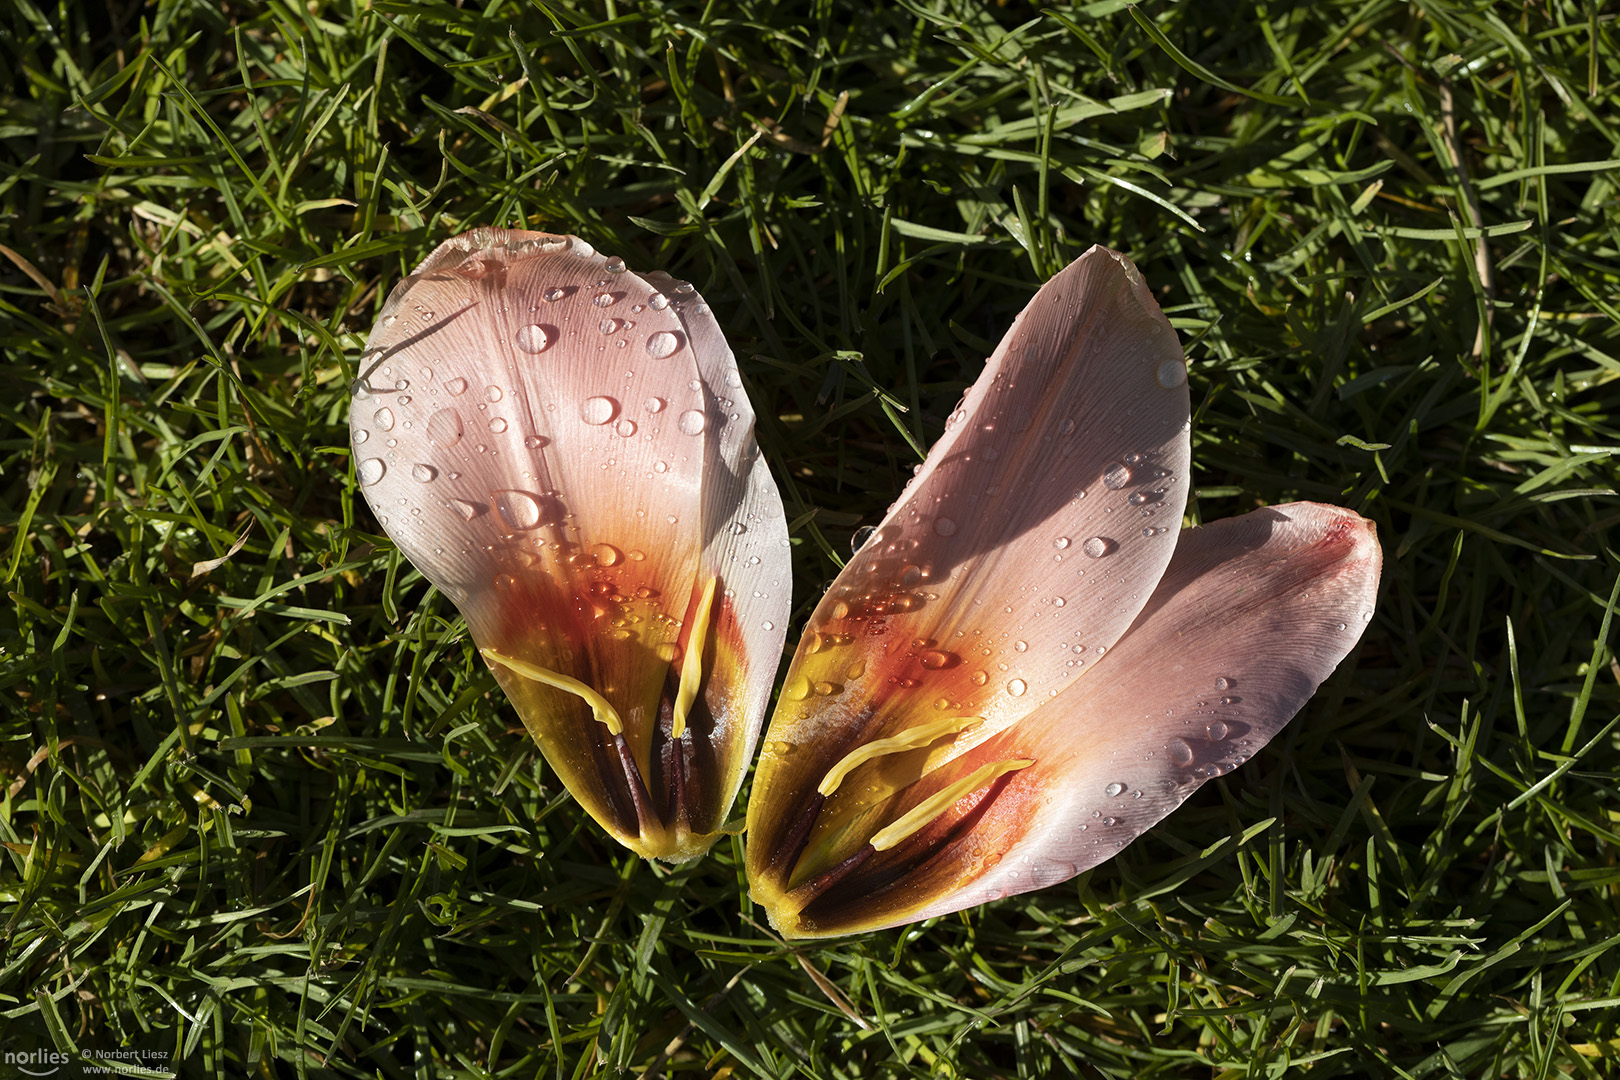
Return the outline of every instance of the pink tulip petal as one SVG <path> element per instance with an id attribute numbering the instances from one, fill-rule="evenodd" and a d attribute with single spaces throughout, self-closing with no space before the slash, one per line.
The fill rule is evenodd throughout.
<path id="1" fill-rule="evenodd" d="M 982 741 L 1026 716 L 1069 686 L 1119 639 L 1147 602 L 1173 553 L 1186 497 L 1190 450 L 1185 362 L 1176 335 L 1127 258 L 1095 247 L 1042 287 L 1009 331 L 906 492 L 818 605 L 795 657 L 770 728 L 750 804 L 750 872 L 757 893 L 796 885 L 859 851 L 876 829 L 891 822 L 890 799 L 948 756 L 954 737 Z M 827 771 L 856 747 L 924 731 L 941 718 L 972 721 L 930 741 L 862 765 L 858 779 L 817 795 Z"/>
<path id="2" fill-rule="evenodd" d="M 1031 762 L 964 796 L 899 846 L 869 855 L 831 880 L 778 900 L 793 911 L 777 927 L 793 936 L 816 936 L 874 929 L 938 915 L 1062 881 L 1105 860 L 1180 805 L 1204 780 L 1227 773 L 1255 754 L 1298 711 L 1358 640 L 1374 606 L 1382 558 L 1371 523 L 1337 507 L 1300 503 L 1266 509 L 1183 533 L 1173 561 L 1143 614 L 1114 649 L 1067 692 L 988 740 L 954 746 L 959 755 L 905 791 L 891 813 L 898 816 L 953 780 L 998 761 Z"/>
<path id="3" fill-rule="evenodd" d="M 356 468 L 369 504 L 404 554 L 460 608 L 501 684 L 564 783 L 610 833 L 642 853 L 679 859 L 702 853 L 723 822 L 752 748 L 764 702 L 758 684 L 775 671 L 789 599 L 785 589 L 758 588 L 759 580 L 786 581 L 785 521 L 769 474 L 757 460 L 743 462 L 736 447 L 752 447 L 751 414 L 720 424 L 716 404 L 736 380 L 735 361 L 697 293 L 636 275 L 576 238 L 482 229 L 448 240 L 391 294 L 368 345 L 351 412 Z M 673 719 L 682 670 L 702 689 L 688 726 Z M 712 538 L 740 525 L 757 539 L 740 562 Z M 702 665 L 684 661 L 698 630 Z M 599 693 L 607 711 L 588 703 L 580 689 Z M 778 627 L 775 638 L 743 627 Z M 714 593 L 708 626 L 699 618 Z"/>

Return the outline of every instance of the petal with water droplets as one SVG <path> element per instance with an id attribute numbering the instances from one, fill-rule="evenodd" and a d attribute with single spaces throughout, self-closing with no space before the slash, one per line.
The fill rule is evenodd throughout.
<path id="1" fill-rule="evenodd" d="M 707 308 L 689 286 L 677 304 L 664 301 L 668 287 L 626 270 L 576 238 L 481 228 L 445 242 L 390 295 L 370 340 L 355 388 L 351 425 L 362 489 L 381 523 L 412 563 L 456 603 L 499 681 L 562 781 L 606 830 L 643 855 L 680 859 L 701 854 L 719 833 L 755 743 L 788 609 L 786 526 L 774 484 L 758 454 L 732 354 Z M 713 420 L 692 430 L 679 419 L 689 411 Z M 742 404 L 720 415 L 717 400 Z"/>
<path id="2" fill-rule="evenodd" d="M 1118 658 L 1151 621 L 1144 613 L 1167 600 L 1162 579 L 1178 544 L 1189 458 L 1187 381 L 1179 343 L 1134 269 L 1123 257 L 1096 247 L 1042 288 L 1007 335 L 907 492 L 818 606 L 797 652 L 770 728 L 748 810 L 750 887 L 779 930 L 791 936 L 823 935 L 892 925 L 1059 880 L 1082 868 L 1065 848 L 1042 856 L 1016 846 L 1055 817 L 1075 761 L 1106 761 L 1095 722 L 1112 738 L 1111 720 L 1069 721 L 1111 679 L 1130 677 L 1133 689 L 1181 686 L 1149 666 L 1127 671 Z M 1129 781 L 1123 776 L 1101 782 L 1098 794 Z"/>

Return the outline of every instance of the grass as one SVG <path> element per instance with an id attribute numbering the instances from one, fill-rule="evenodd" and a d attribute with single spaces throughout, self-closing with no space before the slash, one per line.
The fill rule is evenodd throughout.
<path id="1" fill-rule="evenodd" d="M 797 1077 L 1604 1077 L 1620 1057 L 1620 667 L 1615 660 L 1620 379 L 1620 33 L 1597 0 L 1029 5 L 912 0 L 891 4 L 449 2 L 10 2 L 0 22 L 0 574 L 0 1048 L 67 1054 L 57 1075 L 372 1078 Z M 548 775 L 446 603 L 403 563 L 356 495 L 346 436 L 347 386 L 364 336 L 390 286 L 439 240 L 480 223 L 575 232 L 639 268 L 665 268 L 701 286 L 739 354 L 793 527 L 801 621 L 861 525 L 875 522 L 1031 290 L 1094 241 L 1130 253 L 1189 344 L 1197 521 L 1299 497 L 1343 503 L 1377 521 L 1387 557 L 1380 607 L 1360 647 L 1270 749 L 1199 795 L 1115 860 L 1067 884 L 912 928 L 792 951 L 773 939 L 746 900 L 738 846 L 673 871 L 642 863 L 605 840 Z"/>

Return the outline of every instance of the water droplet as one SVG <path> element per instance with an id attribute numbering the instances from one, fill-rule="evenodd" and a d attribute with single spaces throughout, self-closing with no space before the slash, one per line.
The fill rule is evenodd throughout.
<path id="1" fill-rule="evenodd" d="M 1127 786 L 1119 782 L 1111 782 L 1105 788 L 1105 797 L 1114 798 L 1118 797 L 1124 793 Z"/>
<path id="2" fill-rule="evenodd" d="M 615 427 L 616 433 L 622 437 L 629 438 L 635 435 L 637 431 L 637 425 L 633 420 L 627 419 L 621 419 Z"/>
<path id="3" fill-rule="evenodd" d="M 1026 641 L 1021 640 L 1014 642 L 1014 650 L 1021 653 L 1028 651 L 1028 644 Z"/>
<path id="4" fill-rule="evenodd" d="M 1180 358 L 1165 360 L 1159 364 L 1156 373 L 1157 380 L 1161 386 L 1167 389 L 1172 389 L 1186 382 L 1187 378 L 1186 365 Z"/>
<path id="5" fill-rule="evenodd" d="M 1017 697 L 1023 696 L 1026 692 L 1028 688 L 1027 683 L 1021 679 L 1014 679 L 1008 683 L 1006 688 L 1007 692 L 1010 696 Z"/>
<path id="6" fill-rule="evenodd" d="M 656 414 L 660 412 L 665 408 L 667 403 L 662 398 L 656 397 L 649 397 L 643 404 L 645 411 L 650 414 Z"/>
<path id="7" fill-rule="evenodd" d="M 1113 463 L 1106 468 L 1103 479 L 1105 487 L 1111 490 L 1119 490 L 1129 483 L 1132 477 L 1131 471 L 1126 465 L 1119 463 Z"/>
<path id="8" fill-rule="evenodd" d="M 487 426 L 489 431 L 497 434 L 504 433 L 507 429 L 508 425 L 504 419 L 497 417 L 490 420 Z"/>
<path id="9" fill-rule="evenodd" d="M 374 485 L 382 479 L 386 472 L 386 463 L 380 458 L 368 458 L 361 461 L 358 466 L 358 475 L 361 483 L 366 486 Z"/>
<path id="10" fill-rule="evenodd" d="M 512 490 L 499 490 L 492 492 L 497 512 L 504 523 L 510 528 L 517 530 L 526 530 L 536 528 L 540 523 L 542 514 L 539 502 L 534 496 L 524 491 Z"/>
<path id="11" fill-rule="evenodd" d="M 986 672 L 982 670 L 977 670 L 970 677 L 970 682 L 976 686 L 984 686 L 988 680 L 988 676 Z"/>
<path id="12" fill-rule="evenodd" d="M 622 258 L 617 256 L 612 256 L 607 259 L 605 268 L 609 274 L 620 274 L 624 272 L 626 268 L 626 264 Z"/>
<path id="13" fill-rule="evenodd" d="M 383 431 L 391 431 L 395 424 L 395 418 L 393 412 L 388 408 L 384 407 L 376 411 L 373 418 L 379 429 Z"/>
<path id="14" fill-rule="evenodd" d="M 945 668 L 950 662 L 950 657 L 947 653 L 937 650 L 926 650 L 919 657 L 921 665 L 926 669 L 937 670 Z"/>
<path id="15" fill-rule="evenodd" d="M 610 567 L 621 561 L 621 553 L 612 545 L 604 543 L 593 545 L 591 552 L 598 566 Z"/>
<path id="16" fill-rule="evenodd" d="M 1052 597 L 1052 604 L 1056 607 L 1062 607 L 1066 606 L 1066 598 L 1060 596 Z"/>
<path id="17" fill-rule="evenodd" d="M 458 377 L 450 380 L 446 383 L 446 390 L 452 396 L 459 396 L 467 390 L 468 386 L 467 380 L 463 378 Z"/>
<path id="18" fill-rule="evenodd" d="M 1092 558 L 1100 558 L 1109 554 L 1114 548 L 1113 542 L 1100 536 L 1094 536 L 1087 539 L 1081 547 L 1084 554 Z"/>
<path id="19" fill-rule="evenodd" d="M 423 463 L 419 463 L 413 466 L 412 473 L 413 478 L 420 482 L 431 482 L 437 477 L 438 471 L 434 466 Z"/>
<path id="20" fill-rule="evenodd" d="M 1223 691 L 1231 689 L 1235 686 L 1235 681 L 1227 676 L 1218 676 L 1214 682 L 1214 688 L 1219 691 Z"/>
<path id="21" fill-rule="evenodd" d="M 1111 827 L 1118 824 L 1118 819 L 1110 815 L 1102 818 L 1101 823 L 1105 826 Z"/>
<path id="22" fill-rule="evenodd" d="M 545 291 L 542 295 L 544 300 L 548 302 L 555 302 L 563 298 L 566 294 L 565 290 L 559 287 L 553 286 Z"/>
<path id="23" fill-rule="evenodd" d="M 528 449 L 538 449 L 543 447 L 548 444 L 548 440 L 544 437 L 536 435 L 528 435 L 523 440 L 523 446 Z"/>
<path id="24" fill-rule="evenodd" d="M 592 297 L 592 304 L 600 308 L 610 306 L 616 302 L 616 298 L 612 293 L 606 292 L 601 292 Z"/>
<path id="25" fill-rule="evenodd" d="M 665 310 L 669 305 L 670 301 L 665 295 L 660 292 L 653 292 L 649 298 L 648 302 L 648 306 L 657 311 Z"/>
<path id="26" fill-rule="evenodd" d="M 521 327 L 515 333 L 514 340 L 517 348 L 526 353 L 537 354 L 546 349 L 552 342 L 552 336 L 546 327 L 538 324 L 529 324 Z"/>
<path id="27" fill-rule="evenodd" d="M 622 320 L 614 318 L 610 318 L 601 321 L 598 326 L 599 331 L 605 335 L 610 335 L 615 333 L 624 326 Z"/>
<path id="28" fill-rule="evenodd" d="M 462 438 L 463 428 L 461 418 L 455 410 L 447 409 L 435 412 L 428 420 L 426 431 L 431 445 L 445 448 L 455 445 Z"/>
<path id="29" fill-rule="evenodd" d="M 369 432 L 365 429 L 355 429 L 352 434 L 353 443 L 360 444 L 366 442 L 369 438 Z"/>
<path id="30" fill-rule="evenodd" d="M 706 418 L 703 412 L 696 410 L 690 410 L 681 414 L 678 423 L 679 430 L 684 434 L 693 436 L 701 434 L 706 428 Z"/>
<path id="31" fill-rule="evenodd" d="M 1206 730 L 1209 738 L 1214 741 L 1221 741 L 1228 737 L 1229 731 L 1228 725 L 1222 721 L 1218 720 L 1214 720 L 1208 726 Z"/>
<path id="32" fill-rule="evenodd" d="M 1184 767 L 1190 765 L 1194 758 L 1192 747 L 1184 740 L 1180 738 L 1173 738 L 1167 744 L 1166 748 L 1172 762 L 1179 767 Z"/>
<path id="33" fill-rule="evenodd" d="M 657 331 L 648 337 L 645 346 L 648 355 L 654 359 L 664 359 L 673 354 L 680 346 L 680 338 L 675 334 L 668 331 Z"/>
<path id="34" fill-rule="evenodd" d="M 1337 623 L 1337 629 L 1342 632 L 1347 629 L 1347 624 L 1343 622 Z"/>
<path id="35" fill-rule="evenodd" d="M 1070 538 L 1066 536 L 1060 536 L 1055 539 L 1053 543 L 1054 547 L 1060 550 L 1068 548 L 1072 542 Z"/>
<path id="36" fill-rule="evenodd" d="M 503 390 L 499 387 L 494 385 L 488 385 L 485 392 L 488 402 L 499 402 L 504 396 Z"/>
<path id="37" fill-rule="evenodd" d="M 580 404 L 580 417 L 587 425 L 604 425 L 614 419 L 618 411 L 618 403 L 615 399 L 605 396 L 591 396 Z"/>
<path id="38" fill-rule="evenodd" d="M 475 504 L 459 499 L 451 499 L 450 504 L 464 520 L 470 521 L 479 514 L 480 508 Z"/>
<path id="39" fill-rule="evenodd" d="M 934 523 L 934 530 L 937 535 L 944 537 L 948 537 L 952 536 L 956 533 L 958 528 L 957 524 L 953 519 L 943 516 L 936 519 Z"/>

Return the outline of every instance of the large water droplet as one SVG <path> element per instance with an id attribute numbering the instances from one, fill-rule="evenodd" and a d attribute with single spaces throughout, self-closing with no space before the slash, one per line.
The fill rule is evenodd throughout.
<path id="1" fill-rule="evenodd" d="M 566 295 L 566 291 L 560 287 L 553 286 L 545 291 L 542 295 L 544 300 L 548 302 L 555 302 L 561 299 Z"/>
<path id="2" fill-rule="evenodd" d="M 499 490 L 492 493 L 497 512 L 504 523 L 513 530 L 526 530 L 536 528 L 541 520 L 541 506 L 536 497 L 527 492 L 516 490 Z"/>
<path id="3" fill-rule="evenodd" d="M 1165 360 L 1159 364 L 1156 373 L 1157 380 L 1161 386 L 1167 389 L 1172 389 L 1186 382 L 1187 376 L 1185 363 L 1180 358 Z"/>
<path id="4" fill-rule="evenodd" d="M 1131 471 L 1126 465 L 1119 463 L 1113 463 L 1105 469 L 1103 480 L 1105 487 L 1111 490 L 1117 490 L 1129 483 L 1132 477 Z"/>
<path id="5" fill-rule="evenodd" d="M 382 479 L 386 472 L 386 463 L 380 458 L 368 458 L 360 461 L 357 470 L 360 481 L 365 486 L 374 485 Z"/>
<path id="6" fill-rule="evenodd" d="M 943 537 L 948 537 L 952 536 L 956 533 L 958 528 L 957 524 L 953 519 L 943 516 L 936 519 L 933 527 L 936 534 Z"/>
<path id="7" fill-rule="evenodd" d="M 616 333 L 623 325 L 623 321 L 615 318 L 611 318 L 600 321 L 598 328 L 603 335 L 610 335 Z"/>
<path id="8" fill-rule="evenodd" d="M 614 419 L 618 411 L 618 403 L 615 399 L 605 396 L 591 396 L 580 404 L 580 417 L 583 422 L 592 425 L 603 425 Z"/>
<path id="9" fill-rule="evenodd" d="M 928 650 L 921 653 L 919 658 L 921 664 L 925 669 L 934 670 L 939 670 L 948 666 L 950 662 L 950 655 L 940 650 Z"/>
<path id="10" fill-rule="evenodd" d="M 1106 797 L 1113 798 L 1118 797 L 1124 793 L 1127 786 L 1119 782 L 1112 782 L 1106 786 L 1104 792 Z"/>
<path id="11" fill-rule="evenodd" d="M 365 429 L 355 429 L 352 434 L 352 439 L 355 444 L 360 444 L 369 440 L 369 432 Z"/>
<path id="12" fill-rule="evenodd" d="M 1100 536 L 1094 536 L 1087 539 L 1081 547 L 1084 554 L 1092 558 L 1100 558 L 1109 554 L 1114 548 L 1113 542 Z"/>
<path id="13" fill-rule="evenodd" d="M 1190 765 L 1194 759 L 1194 754 L 1190 744 L 1180 738 L 1173 738 L 1167 743 L 1166 748 L 1172 762 L 1179 767 L 1184 767 Z"/>
<path id="14" fill-rule="evenodd" d="M 859 552 L 877 533 L 877 525 L 868 525 L 856 529 L 851 537 L 851 546 L 852 554 Z"/>
<path id="15" fill-rule="evenodd" d="M 626 268 L 626 264 L 622 257 L 612 256 L 606 260 L 605 268 L 609 274 L 620 274 L 624 272 Z"/>
<path id="16" fill-rule="evenodd" d="M 1055 539 L 1053 543 L 1054 547 L 1060 550 L 1068 548 L 1071 544 L 1071 539 L 1066 536 L 1060 536 Z"/>
<path id="17" fill-rule="evenodd" d="M 706 418 L 703 412 L 696 410 L 690 410 L 681 414 L 678 423 L 679 430 L 684 434 L 691 435 L 700 435 L 706 428 Z"/>
<path id="18" fill-rule="evenodd" d="M 1220 720 L 1214 720 L 1208 726 L 1206 730 L 1209 738 L 1214 741 L 1221 741 L 1228 737 L 1229 732 L 1229 728 L 1227 724 Z"/>
<path id="19" fill-rule="evenodd" d="M 622 437 L 629 438 L 635 435 L 638 429 L 636 424 L 633 420 L 627 419 L 621 419 L 615 427 L 615 432 Z"/>
<path id="20" fill-rule="evenodd" d="M 460 499 L 451 499 L 450 506 L 466 521 L 470 521 L 478 515 L 481 508 L 476 504 Z"/>
<path id="21" fill-rule="evenodd" d="M 463 433 L 462 421 L 458 413 L 451 409 L 443 409 L 436 412 L 429 418 L 426 431 L 430 444 L 445 448 L 453 446 L 460 441 Z"/>
<path id="22" fill-rule="evenodd" d="M 680 347 L 680 338 L 675 334 L 668 331 L 657 331 L 648 337 L 645 347 L 648 354 L 655 359 L 661 359 L 669 357 Z"/>
<path id="23" fill-rule="evenodd" d="M 616 302 L 616 298 L 612 293 L 604 291 L 596 294 L 592 299 L 593 305 L 601 308 L 611 306 Z"/>
<path id="24" fill-rule="evenodd" d="M 1007 684 L 1006 688 L 1007 692 L 1010 696 L 1017 697 L 1023 696 L 1027 691 L 1028 687 L 1026 682 L 1021 679 L 1013 679 Z"/>
<path id="25" fill-rule="evenodd" d="M 1219 691 L 1224 691 L 1232 689 L 1235 685 L 1235 681 L 1229 677 L 1225 676 L 1218 676 L 1214 682 L 1214 688 Z"/>
<path id="26" fill-rule="evenodd" d="M 665 408 L 667 403 L 662 398 L 656 397 L 648 397 L 643 404 L 645 411 L 649 414 L 656 414 L 660 412 Z"/>
<path id="27" fill-rule="evenodd" d="M 452 396 L 459 396 L 467 390 L 468 386 L 467 380 L 463 378 L 458 377 L 450 380 L 446 383 L 446 390 Z"/>
<path id="28" fill-rule="evenodd" d="M 485 392 L 488 402 L 498 402 L 503 399 L 504 393 L 502 388 L 494 385 L 488 385 Z"/>
<path id="29" fill-rule="evenodd" d="M 391 409 L 385 407 L 376 411 L 373 418 L 379 429 L 383 431 L 390 431 L 394 428 L 395 422 L 395 418 Z"/>
<path id="30" fill-rule="evenodd" d="M 487 424 L 488 429 L 491 433 L 500 434 L 505 432 L 508 426 L 507 421 L 501 418 L 497 417 L 491 419 Z"/>
<path id="31" fill-rule="evenodd" d="M 598 566 L 612 566 L 621 561 L 621 553 L 613 545 L 603 543 L 592 546 L 591 551 Z"/>
<path id="32" fill-rule="evenodd" d="M 420 482 L 431 482 L 437 477 L 438 471 L 434 466 L 423 463 L 419 463 L 413 466 L 412 472 L 413 478 Z"/>
<path id="33" fill-rule="evenodd" d="M 529 324 L 521 327 L 515 333 L 514 340 L 517 347 L 525 353 L 536 354 L 546 349 L 552 342 L 552 336 L 547 327 L 537 324 Z"/>

